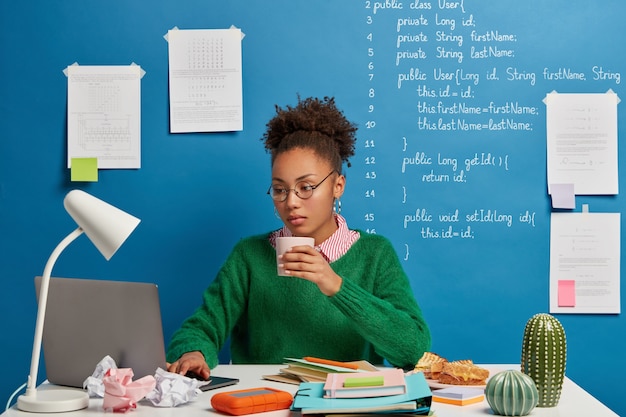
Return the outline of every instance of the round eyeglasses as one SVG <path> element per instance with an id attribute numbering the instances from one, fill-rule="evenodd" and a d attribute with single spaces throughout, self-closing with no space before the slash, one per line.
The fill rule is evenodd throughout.
<path id="1" fill-rule="evenodd" d="M 266 194 L 270 195 L 273 200 L 279 202 L 284 202 L 287 198 L 290 191 L 294 191 L 297 196 L 301 199 L 306 199 L 310 198 L 313 194 L 314 190 L 319 187 L 322 183 L 334 173 L 337 171 L 333 170 L 316 185 L 312 185 L 306 181 L 300 181 L 296 183 L 293 189 L 286 188 L 280 185 L 271 185 L 268 190 Z"/>

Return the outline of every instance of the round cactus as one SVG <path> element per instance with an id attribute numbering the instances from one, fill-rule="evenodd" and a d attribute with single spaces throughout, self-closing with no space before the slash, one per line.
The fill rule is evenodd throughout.
<path id="1" fill-rule="evenodd" d="M 529 414 L 536 406 L 538 402 L 538 392 L 533 379 L 529 376 L 517 370 L 507 370 L 498 373 L 490 378 L 486 386 L 485 393 L 487 401 L 495 414 L 506 416 L 524 416 Z"/>
<path id="2" fill-rule="evenodd" d="M 521 372 L 529 376 L 534 380 L 539 396 L 538 407 L 554 407 L 559 403 L 565 373 L 566 359 L 566 339 L 564 330 L 560 322 L 554 317 L 548 314 L 542 313 L 535 315 L 529 319 L 525 327 L 523 341 L 521 360 Z"/>

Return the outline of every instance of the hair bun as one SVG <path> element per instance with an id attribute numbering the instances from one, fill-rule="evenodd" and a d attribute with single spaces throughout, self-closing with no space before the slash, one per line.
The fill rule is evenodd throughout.
<path id="1" fill-rule="evenodd" d="M 322 99 L 310 97 L 302 100 L 299 95 L 296 107 L 287 105 L 284 109 L 276 105 L 276 116 L 267 123 L 267 129 L 262 139 L 265 143 L 265 147 L 272 155 L 272 162 L 276 155 L 287 150 L 299 147 L 312 148 L 322 156 L 326 156 L 333 161 L 338 159 L 340 165 L 342 160 L 349 164 L 349 158 L 354 155 L 357 127 L 344 116 L 343 112 L 336 107 L 334 98 L 326 96 Z M 324 150 L 324 146 L 335 149 Z"/>

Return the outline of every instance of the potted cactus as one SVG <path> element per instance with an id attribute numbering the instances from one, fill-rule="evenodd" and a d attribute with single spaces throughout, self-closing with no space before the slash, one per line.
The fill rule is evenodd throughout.
<path id="1" fill-rule="evenodd" d="M 559 401 L 565 374 L 566 358 L 566 339 L 563 327 L 559 321 L 550 314 L 540 313 L 530 318 L 526 324 L 524 332 L 521 359 L 521 372 L 531 377 L 535 382 L 539 397 L 537 407 L 555 407 Z"/>
<path id="2" fill-rule="evenodd" d="M 538 402 L 538 392 L 533 379 L 529 376 L 517 370 L 505 370 L 491 377 L 487 383 L 485 391 L 485 395 L 488 403 L 494 412 L 494 414 L 506 416 L 526 416 L 534 409 Z"/>

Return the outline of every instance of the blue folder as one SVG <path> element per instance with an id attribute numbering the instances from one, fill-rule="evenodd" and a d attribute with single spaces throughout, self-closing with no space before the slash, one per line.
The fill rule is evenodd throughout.
<path id="1" fill-rule="evenodd" d="M 362 398 L 324 398 L 324 382 L 317 382 L 301 383 L 295 396 L 291 409 L 294 411 L 302 411 L 303 409 L 336 410 L 340 413 L 342 409 L 362 409 L 370 407 L 373 408 L 412 401 L 416 402 L 417 406 L 412 412 L 422 414 L 423 410 L 427 413 L 430 407 L 432 399 L 432 393 L 424 377 L 422 372 L 406 376 L 407 392 L 399 395 Z"/>

